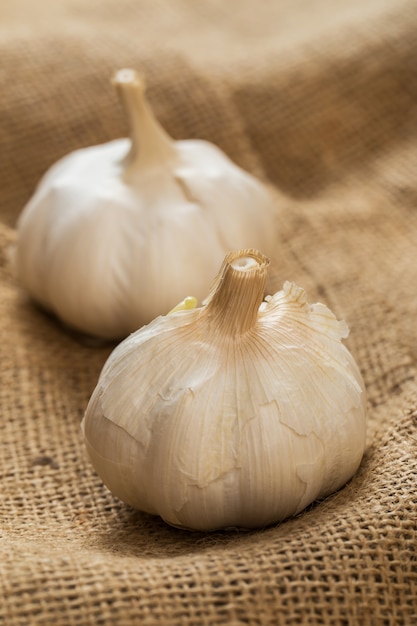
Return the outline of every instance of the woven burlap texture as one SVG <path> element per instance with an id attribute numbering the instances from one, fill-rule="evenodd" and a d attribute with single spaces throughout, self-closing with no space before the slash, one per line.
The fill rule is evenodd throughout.
<path id="1" fill-rule="evenodd" d="M 5 0 L 0 11 L 0 160 L 0 348 L 1 370 L 0 470 L 1 474 L 0 623 L 9 626 L 182 626 L 417 625 L 417 321 L 417 5 L 411 0 L 263 2 L 210 0 L 206 2 L 126 0 L 42 2 Z M 156 518 L 136 512 L 113 497 L 102 484 L 87 459 L 80 432 L 80 420 L 111 346 L 86 345 L 32 305 L 12 278 L 8 250 L 15 237 L 16 218 L 48 165 L 73 149 L 127 134 L 125 122 L 109 81 L 114 69 L 128 65 L 146 73 L 149 97 L 160 120 L 175 138 L 202 137 L 215 142 L 240 165 L 275 184 L 280 196 L 280 222 L 270 288 L 278 290 L 287 278 L 305 288 L 310 302 L 322 300 L 352 329 L 347 343 L 363 374 L 367 390 L 369 422 L 366 452 L 358 474 L 337 493 L 278 526 L 247 532 L 194 533 L 173 529 Z"/>

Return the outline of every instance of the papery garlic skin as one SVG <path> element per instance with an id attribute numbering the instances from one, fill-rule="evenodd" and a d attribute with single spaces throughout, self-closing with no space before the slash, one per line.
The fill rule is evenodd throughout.
<path id="1" fill-rule="evenodd" d="M 86 411 L 82 426 L 89 455 L 96 470 L 113 494 L 134 507 L 160 516 L 171 525 L 198 530 L 209 530 L 231 527 L 259 527 L 280 521 L 303 510 L 308 504 L 333 492 L 346 483 L 357 470 L 364 452 L 366 424 L 364 384 L 354 359 L 341 341 L 348 333 L 346 323 L 339 322 L 323 304 L 309 305 L 302 289 L 290 283 L 261 306 L 267 263 L 266 258 L 251 249 L 228 258 L 206 306 L 158 318 L 126 339 L 113 351 L 103 369 Z M 232 265 L 237 259 L 256 259 L 256 268 L 245 262 L 241 268 Z"/>
<path id="2" fill-rule="evenodd" d="M 122 139 L 76 151 L 57 162 L 42 179 L 34 195 L 24 209 L 17 224 L 16 273 L 19 281 L 38 303 L 55 314 L 67 324 L 85 333 L 108 339 L 120 339 L 161 314 L 165 314 L 188 292 L 202 300 L 226 252 L 232 249 L 254 246 L 273 254 L 276 241 L 277 197 L 270 188 L 237 166 L 218 148 L 209 142 L 198 140 L 172 141 L 155 119 L 145 100 L 143 81 L 131 70 L 120 70 L 114 81 L 130 121 L 131 139 Z"/>

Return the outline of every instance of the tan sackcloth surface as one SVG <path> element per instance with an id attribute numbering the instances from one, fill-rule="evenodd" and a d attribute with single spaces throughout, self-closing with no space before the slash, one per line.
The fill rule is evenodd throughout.
<path id="1" fill-rule="evenodd" d="M 124 0 L 61 1 L 3 0 L 0 6 L 0 397 L 1 538 L 0 543 L 0 624 L 7 626 L 130 626 L 387 625 L 417 625 L 417 57 L 417 5 L 415 1 L 247 0 L 168 1 Z M 366 452 L 360 470 L 345 488 L 297 517 L 274 527 L 248 532 L 191 533 L 170 528 L 159 519 L 133 511 L 106 491 L 88 461 L 80 434 L 80 419 L 111 346 L 87 346 L 29 303 L 12 278 L 7 250 L 14 237 L 16 218 L 47 166 L 72 149 L 124 135 L 127 127 L 109 81 L 114 70 L 128 65 L 146 73 L 149 97 L 159 118 L 175 138 L 202 137 L 215 142 L 243 167 L 270 180 L 282 194 L 281 215 L 271 287 L 278 290 L 288 278 L 306 289 L 310 301 L 323 300 L 352 329 L 347 344 L 357 360 L 368 388 L 369 426 Z"/>

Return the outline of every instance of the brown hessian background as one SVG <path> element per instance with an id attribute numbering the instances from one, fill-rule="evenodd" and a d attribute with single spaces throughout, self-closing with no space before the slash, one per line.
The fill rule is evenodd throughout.
<path id="1" fill-rule="evenodd" d="M 412 0 L 262 0 L 200 0 L 128 0 L 54 1 L 4 0 L 0 6 L 0 516 L 0 623 L 6 626 L 180 626 L 417 625 L 417 35 L 417 4 Z M 18 216 L 46 168 L 71 150 L 126 135 L 125 119 L 109 80 L 115 70 L 128 65 L 146 74 L 149 98 L 158 117 L 174 138 L 204 137 L 220 146 L 238 164 L 275 185 L 280 195 L 280 219 L 271 288 L 277 291 L 287 279 L 305 288 L 310 302 L 321 300 L 352 329 L 347 344 L 358 363 L 366 383 L 369 421 L 366 452 L 358 472 L 346 487 L 298 516 L 276 526 L 249 532 L 196 533 L 172 529 L 159 519 L 132 510 L 109 494 L 89 463 L 80 434 L 80 420 L 111 346 L 85 345 L 28 302 L 13 278 L 7 256 Z"/>

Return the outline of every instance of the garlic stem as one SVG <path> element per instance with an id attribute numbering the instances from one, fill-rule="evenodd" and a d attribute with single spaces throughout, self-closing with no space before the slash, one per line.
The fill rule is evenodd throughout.
<path id="1" fill-rule="evenodd" d="M 156 164 L 160 165 L 162 161 L 171 159 L 176 154 L 173 141 L 161 126 L 155 117 L 145 97 L 145 82 L 136 71 L 129 69 L 123 69 L 116 72 L 113 82 L 123 106 L 129 122 L 131 143 L 131 147 L 125 162 L 127 176 L 139 168 Z"/>
<path id="2" fill-rule="evenodd" d="M 209 295 L 205 312 L 207 316 L 213 318 L 213 322 L 221 332 L 231 336 L 241 335 L 247 332 L 256 324 L 259 308 L 263 299 L 269 264 L 269 259 L 256 250 L 252 249 L 247 249 L 237 252 L 229 253 L 226 257 Z"/>

